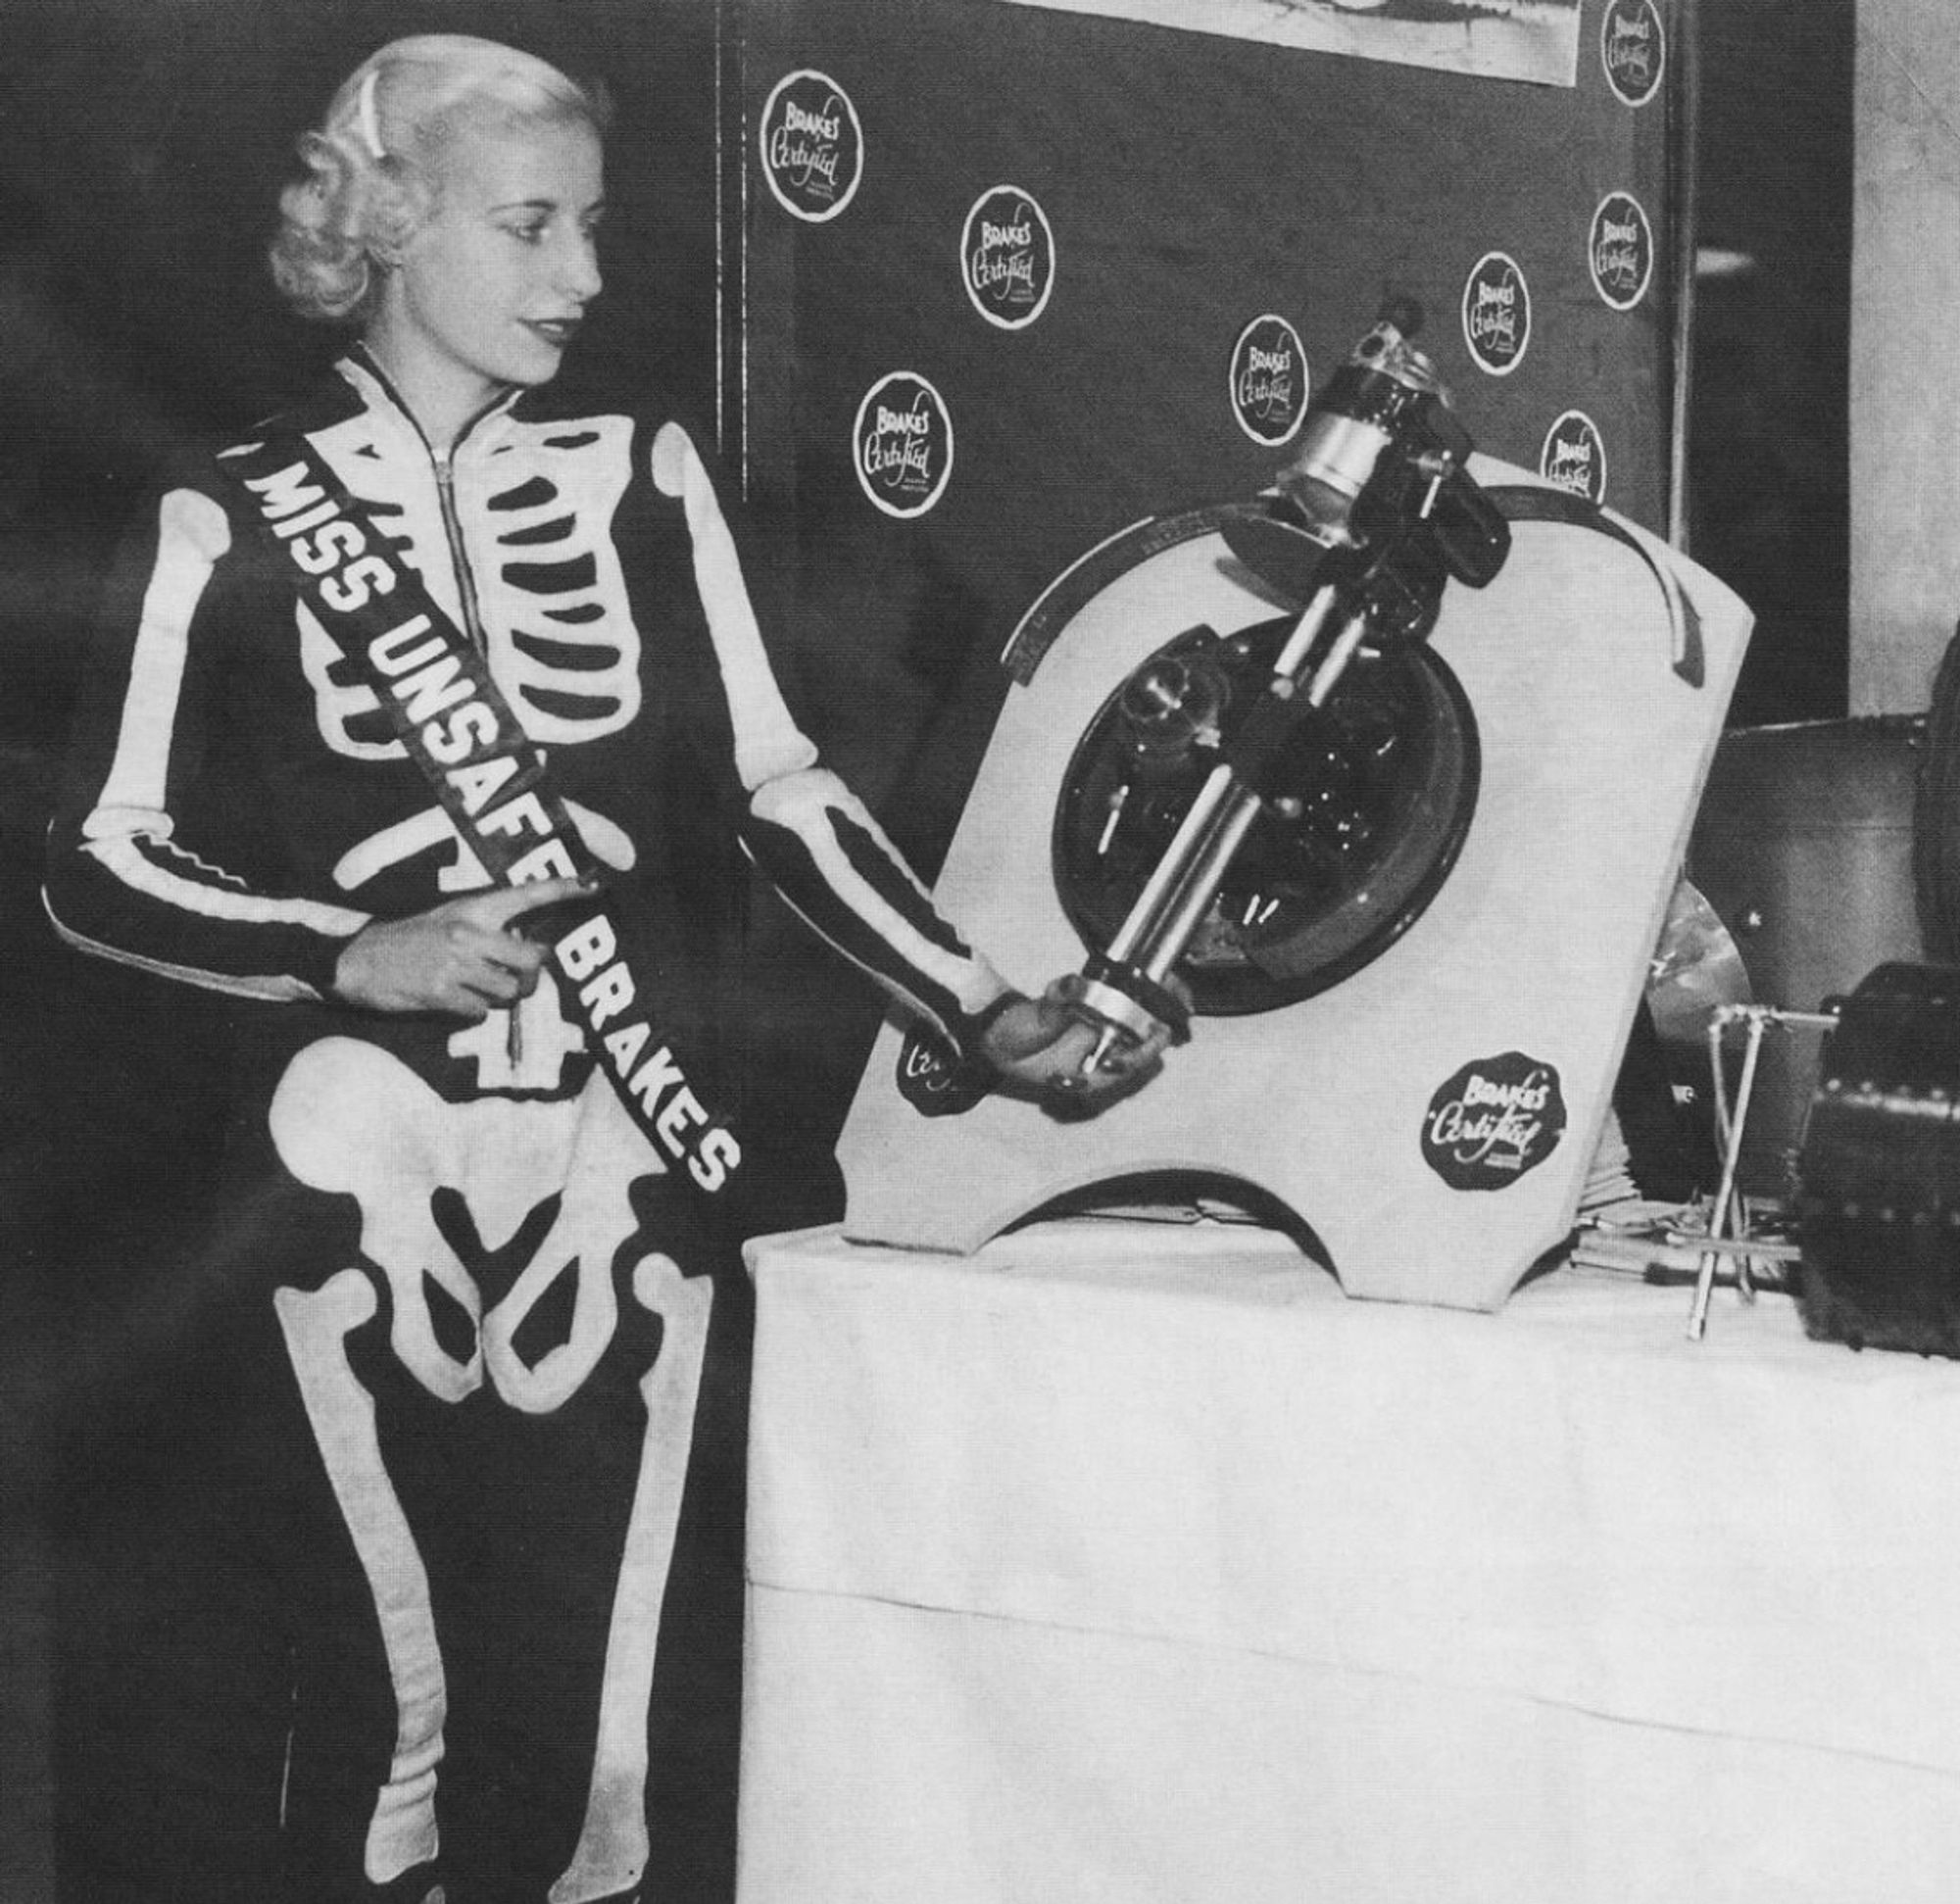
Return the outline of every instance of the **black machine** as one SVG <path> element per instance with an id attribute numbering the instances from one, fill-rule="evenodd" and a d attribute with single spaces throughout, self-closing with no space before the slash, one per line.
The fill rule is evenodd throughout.
<path id="1" fill-rule="evenodd" d="M 1837 1024 L 1825 1041 L 1799 1156 L 1796 1207 L 1801 1245 L 1800 1311 L 1812 1338 L 1960 1358 L 1960 966 L 1888 962 L 1874 969 L 1838 1006 Z"/>
<path id="2" fill-rule="evenodd" d="M 1180 634 L 1121 681 L 1074 750 L 1055 818 L 1053 861 L 1063 908 L 1089 948 L 1082 1007 L 1102 1029 L 1092 1066 L 1119 1042 L 1186 1028 L 1185 991 L 1201 1013 L 1268 1010 L 1333 985 L 1378 954 L 1421 913 L 1450 871 L 1477 801 L 1480 749 L 1469 703 L 1450 668 L 1426 645 L 1451 579 L 1482 589 L 1501 571 L 1511 544 L 1506 517 L 1466 469 L 1472 447 L 1428 358 L 1412 344 L 1420 310 L 1393 301 L 1333 379 L 1304 425 L 1301 449 L 1258 505 L 1222 516 L 1218 529 L 1233 556 L 1292 611 L 1223 637 L 1204 626 Z"/>

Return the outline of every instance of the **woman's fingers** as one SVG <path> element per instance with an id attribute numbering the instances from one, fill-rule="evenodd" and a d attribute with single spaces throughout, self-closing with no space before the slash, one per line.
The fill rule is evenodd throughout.
<path id="1" fill-rule="evenodd" d="M 1006 1084 L 1038 1097 L 1057 1115 L 1086 1115 L 1143 1086 L 1162 1068 L 1163 1052 L 1172 1036 L 1165 1026 L 1139 1040 L 1121 1033 L 1105 1038 L 1103 1022 L 1082 1008 L 1082 984 L 1075 974 L 1052 982 L 1037 999 L 1017 998 L 994 1017 L 983 1048 Z"/>
<path id="2" fill-rule="evenodd" d="M 548 954 L 547 946 L 521 936 L 520 921 L 546 907 L 592 896 L 593 886 L 580 878 L 562 878 L 469 894 L 409 918 L 370 922 L 343 950 L 336 974 L 336 992 L 350 1002 L 384 1011 L 438 1010 L 473 1020 L 510 1005 L 535 989 Z"/>
<path id="3" fill-rule="evenodd" d="M 536 910 L 581 898 L 589 898 L 596 890 L 595 883 L 579 877 L 560 877 L 494 889 L 458 903 L 475 909 L 476 915 L 497 929 L 507 929 Z"/>

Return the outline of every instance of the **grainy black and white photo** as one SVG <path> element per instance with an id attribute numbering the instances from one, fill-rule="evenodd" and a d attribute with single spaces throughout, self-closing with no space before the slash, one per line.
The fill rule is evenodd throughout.
<path id="1" fill-rule="evenodd" d="M 1945 369 L 1960 276 L 1960 68 L 1942 0 L 76 0 L 0 5 L 0 1900 L 30 1904 L 1946 1904 L 1960 1856 L 1960 385 Z"/>

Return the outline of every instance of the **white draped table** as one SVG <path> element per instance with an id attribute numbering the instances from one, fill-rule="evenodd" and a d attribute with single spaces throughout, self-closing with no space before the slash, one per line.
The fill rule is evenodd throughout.
<path id="1" fill-rule="evenodd" d="M 1240 1225 L 1086 1220 L 1036 1225 L 965 1258 L 867 1247 L 813 1230 L 752 1246 L 759 1304 L 752 1431 L 748 1659 L 741 1820 L 741 1904 L 1900 1904 L 1960 1899 L 1960 1365 L 1807 1343 L 1788 1298 L 1719 1295 L 1704 1343 L 1684 1341 L 1690 1293 L 1605 1274 L 1557 1271 L 1492 1315 L 1348 1300 L 1283 1239 Z"/>

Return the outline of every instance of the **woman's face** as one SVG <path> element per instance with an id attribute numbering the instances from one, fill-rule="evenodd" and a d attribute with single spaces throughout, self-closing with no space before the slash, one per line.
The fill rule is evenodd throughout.
<path id="1" fill-rule="evenodd" d="M 601 146 L 597 131 L 581 121 L 462 126 L 444 155 L 434 206 L 405 246 L 368 331 L 368 346 L 423 420 L 453 429 L 508 385 L 540 385 L 555 375 L 587 305 L 602 287 L 594 240 L 604 193 Z"/>

